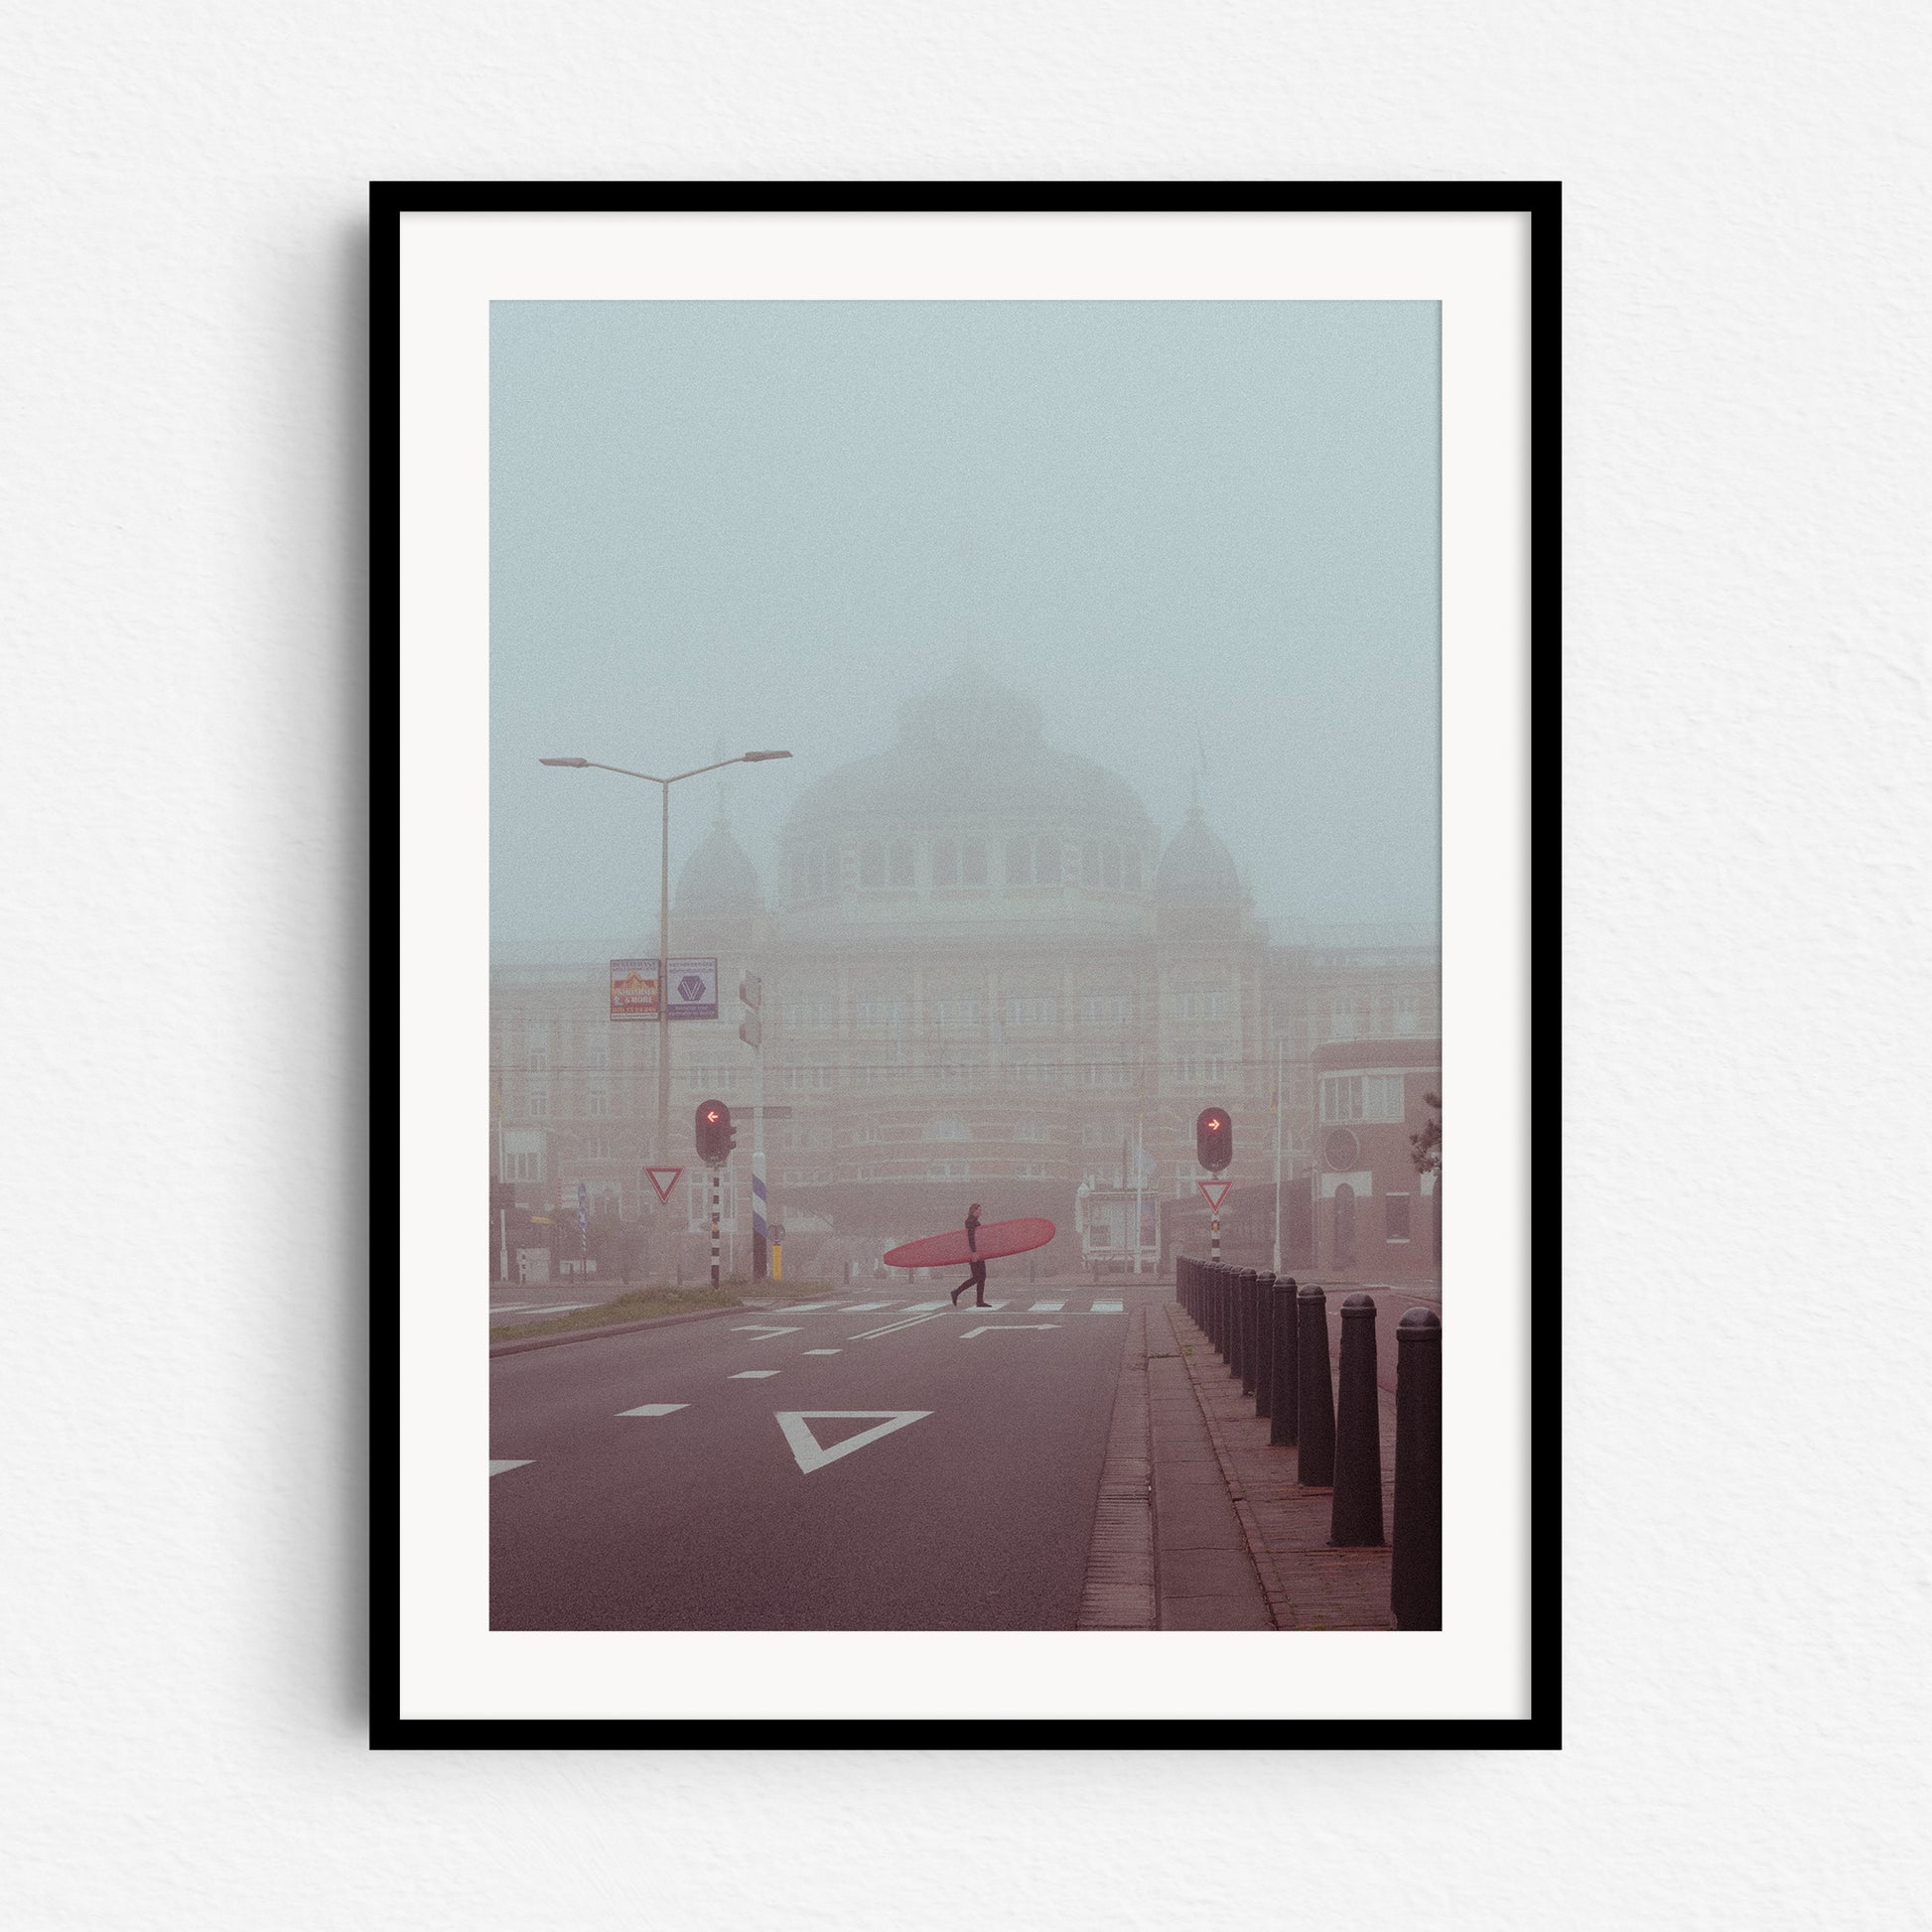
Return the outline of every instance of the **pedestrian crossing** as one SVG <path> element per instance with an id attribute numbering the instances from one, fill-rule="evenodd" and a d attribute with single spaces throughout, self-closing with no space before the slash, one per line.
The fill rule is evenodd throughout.
<path id="1" fill-rule="evenodd" d="M 868 1301 L 854 1304 L 831 1302 L 777 1306 L 771 1311 L 789 1315 L 817 1312 L 860 1313 L 909 1316 L 951 1311 L 963 1312 L 980 1308 L 985 1311 L 1024 1309 L 1029 1312 L 1088 1312 L 1096 1314 L 1124 1314 L 1127 1305 L 1119 1299 L 1096 1299 L 1084 1310 L 1065 1299 L 1044 1299 L 1024 1304 L 1012 1299 L 994 1299 L 981 1306 L 965 1299 L 957 1303 L 946 1300 L 905 1302 Z"/>

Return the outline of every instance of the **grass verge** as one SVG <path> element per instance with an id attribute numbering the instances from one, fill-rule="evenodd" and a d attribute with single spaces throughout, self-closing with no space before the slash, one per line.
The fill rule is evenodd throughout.
<path id="1" fill-rule="evenodd" d="M 596 1305 L 511 1325 L 489 1325 L 490 1343 L 691 1312 L 755 1306 L 764 1309 L 781 1308 L 786 1302 L 814 1298 L 814 1285 L 786 1282 L 699 1288 L 641 1287 Z"/>

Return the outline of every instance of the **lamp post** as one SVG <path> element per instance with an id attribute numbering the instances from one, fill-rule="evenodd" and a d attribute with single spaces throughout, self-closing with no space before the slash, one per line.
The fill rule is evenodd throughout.
<path id="1" fill-rule="evenodd" d="M 658 999 L 659 1009 L 658 1096 L 655 1163 L 661 1166 L 670 1166 L 669 1106 L 671 1073 L 668 985 L 669 942 L 668 927 L 668 803 L 671 784 L 740 762 L 755 762 L 791 758 L 789 751 L 758 751 L 664 777 L 573 757 L 539 759 L 541 764 L 579 769 L 595 768 L 660 785 L 660 899 Z"/>

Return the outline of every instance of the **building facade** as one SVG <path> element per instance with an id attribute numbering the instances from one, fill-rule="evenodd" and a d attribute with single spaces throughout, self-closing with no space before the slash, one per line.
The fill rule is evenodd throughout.
<path id="1" fill-rule="evenodd" d="M 739 1040 L 733 993 L 744 970 L 761 975 L 765 1101 L 789 1111 L 765 1130 L 772 1218 L 788 1226 L 787 1272 L 849 1261 L 866 1268 L 894 1241 L 957 1224 L 972 1198 L 993 1218 L 1044 1214 L 1064 1231 L 1042 1265 L 1076 1266 L 1083 1201 L 1091 1191 L 1139 1187 L 1156 1203 L 1197 1201 L 1193 1121 L 1209 1103 L 1228 1108 L 1235 1126 L 1235 1191 L 1275 1188 L 1277 1096 L 1282 1095 L 1280 1173 L 1313 1185 L 1319 1163 L 1315 1050 L 1334 1040 L 1430 1040 L 1438 1032 L 1438 955 L 1432 934 L 1285 934 L 1276 940 L 1257 918 L 1228 848 L 1197 803 L 1166 840 L 1124 778 L 1048 743 L 1036 705 L 970 668 L 902 710 L 892 746 L 831 772 L 800 796 L 784 827 L 769 888 L 721 817 L 681 872 L 672 905 L 672 951 L 720 958 L 720 1021 L 673 1024 L 673 1162 L 687 1166 L 679 1262 L 690 1280 L 706 1222 L 691 1159 L 692 1112 L 700 1098 L 723 1098 L 742 1121 L 724 1203 L 738 1271 L 749 1268 L 752 1051 Z M 491 1053 L 496 1174 L 526 1214 L 587 1185 L 606 1238 L 650 1220 L 642 1165 L 653 1156 L 658 1027 L 608 1021 L 608 961 L 558 962 L 504 956 L 492 967 Z"/>

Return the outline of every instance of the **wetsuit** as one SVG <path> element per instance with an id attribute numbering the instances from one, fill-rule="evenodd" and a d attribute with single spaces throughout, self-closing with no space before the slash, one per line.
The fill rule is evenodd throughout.
<path id="1" fill-rule="evenodd" d="M 968 1278 L 952 1291 L 952 1300 L 956 1306 L 958 1295 L 970 1286 L 976 1293 L 976 1307 L 986 1306 L 984 1291 L 986 1283 L 986 1263 L 977 1254 L 977 1233 L 980 1217 L 970 1211 L 964 1223 L 970 1251 L 974 1253 Z"/>

